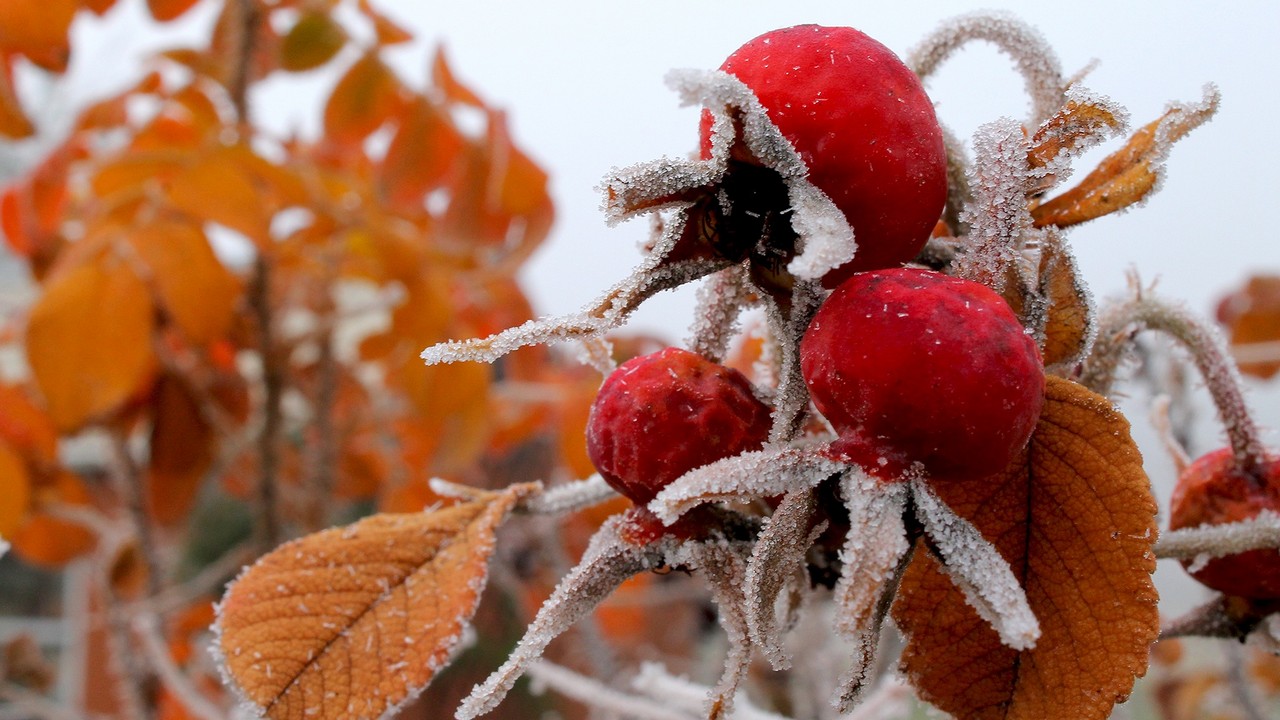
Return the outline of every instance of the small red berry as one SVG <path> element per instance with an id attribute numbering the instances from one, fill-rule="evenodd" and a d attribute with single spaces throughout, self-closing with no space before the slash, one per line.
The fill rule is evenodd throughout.
<path id="1" fill-rule="evenodd" d="M 1280 511 L 1280 456 L 1268 455 L 1256 476 L 1240 470 L 1230 447 L 1207 453 L 1187 467 L 1180 476 L 1171 500 L 1170 529 L 1178 529 L 1235 522 L 1255 517 L 1263 510 Z M 1260 549 L 1212 559 L 1198 567 L 1194 560 L 1182 562 L 1199 582 L 1222 593 L 1256 599 L 1280 599 L 1280 550 Z"/>
<path id="2" fill-rule="evenodd" d="M 858 248 L 854 260 L 832 272 L 826 285 L 833 287 L 856 271 L 893 267 L 913 259 L 925 244 L 943 209 L 947 192 L 946 157 L 942 133 L 931 102 L 916 75 L 887 47 L 853 28 L 803 25 L 768 32 L 741 46 L 719 69 L 737 77 L 754 92 L 771 119 L 807 165 L 809 181 L 831 198 L 853 228 Z M 704 112 L 700 130 L 703 157 L 710 157 L 711 114 Z"/>
<path id="3" fill-rule="evenodd" d="M 669 347 L 659 352 L 631 359 L 617 368 L 604 382 L 592 406 L 587 426 L 587 450 L 592 463 L 611 486 L 640 505 L 646 504 L 669 483 L 690 470 L 745 451 L 759 449 L 767 439 L 771 425 L 771 410 L 753 394 L 750 382 L 738 371 L 713 363 L 690 351 Z"/>
<path id="4" fill-rule="evenodd" d="M 1028 441 L 1040 416 L 1045 382 L 1039 351 L 1005 301 L 984 285 L 926 270 L 892 269 L 857 274 L 840 286 L 819 309 L 801 341 L 801 370 L 816 407 L 832 424 L 841 437 L 831 448 L 846 459 L 891 476 L 917 461 L 934 477 L 969 477 L 990 475 L 1004 469 Z"/>

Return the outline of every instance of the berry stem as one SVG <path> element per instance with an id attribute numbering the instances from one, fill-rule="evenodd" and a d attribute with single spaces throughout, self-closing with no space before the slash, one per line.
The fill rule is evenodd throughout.
<path id="1" fill-rule="evenodd" d="M 1260 477 L 1265 458 L 1265 449 L 1259 431 L 1245 402 L 1242 380 L 1219 331 L 1181 306 L 1146 294 L 1139 290 L 1131 299 L 1111 306 L 1102 316 L 1098 337 L 1081 377 L 1082 384 L 1104 395 L 1110 392 L 1119 366 L 1130 350 L 1138 333 L 1144 330 L 1161 332 L 1173 338 L 1189 352 L 1211 395 L 1224 425 L 1238 468 L 1252 478 Z"/>

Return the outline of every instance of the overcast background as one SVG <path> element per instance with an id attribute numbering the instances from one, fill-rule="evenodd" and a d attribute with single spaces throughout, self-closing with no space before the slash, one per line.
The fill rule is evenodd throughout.
<path id="1" fill-rule="evenodd" d="M 434 43 L 445 42 L 455 73 L 493 104 L 508 109 L 517 141 L 550 172 L 558 219 L 550 240 L 523 275 L 536 307 L 543 313 L 571 312 L 627 273 L 637 260 L 636 244 L 646 235 L 643 221 L 610 229 L 601 222 L 596 185 L 609 168 L 691 151 L 696 139 L 697 110 L 680 107 L 662 79 L 669 68 L 716 68 L 737 46 L 767 30 L 802 23 L 855 26 L 902 55 L 949 16 L 982 7 L 1007 8 L 1039 28 L 1056 50 L 1068 75 L 1097 58 L 1102 63 L 1083 83 L 1129 108 L 1135 128 L 1158 116 L 1168 101 L 1199 101 L 1204 83 L 1216 82 L 1224 95 L 1219 115 L 1173 148 L 1164 188 L 1143 207 L 1072 230 L 1069 235 L 1094 294 L 1104 297 L 1122 291 L 1129 267 L 1200 312 L 1211 313 L 1215 299 L 1254 272 L 1280 272 L 1274 194 L 1279 166 L 1276 35 L 1280 30 L 1280 2 L 1051 3 L 855 2 L 706 2 L 662 0 L 627 2 L 374 1 L 376 5 L 414 32 L 419 42 L 392 51 L 389 57 L 408 82 L 421 87 Z M 211 7 L 200 7 L 182 24 L 157 28 L 147 22 L 140 0 L 123 0 L 105 20 L 85 16 L 76 21 L 72 72 L 50 88 L 26 82 L 28 94 L 49 93 L 40 117 L 69 116 L 66 109 L 130 81 L 147 51 L 190 37 L 212 19 Z M 977 45 L 951 61 L 927 85 L 943 121 L 962 138 L 1001 114 L 1024 119 L 1029 107 L 1009 61 L 988 46 Z M 278 133 L 315 132 L 320 103 L 347 57 L 320 72 L 279 76 L 256 86 L 252 100 L 257 118 Z M 632 325 L 680 340 L 689 321 L 690 291 L 654 299 Z M 1126 404 L 1164 503 L 1172 473 L 1145 426 L 1145 409 L 1135 401 Z M 1280 425 L 1279 383 L 1273 382 L 1252 394 L 1263 424 Z M 1120 143 L 1116 141 L 1077 162 L 1078 179 Z M 1206 451 L 1220 433 L 1206 403 L 1201 423 Z M 1181 572 L 1162 563 L 1162 576 Z"/>

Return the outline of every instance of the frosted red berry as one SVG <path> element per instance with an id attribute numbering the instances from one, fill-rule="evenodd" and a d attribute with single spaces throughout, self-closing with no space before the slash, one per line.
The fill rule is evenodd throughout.
<path id="1" fill-rule="evenodd" d="M 770 409 L 753 394 L 750 382 L 740 372 L 714 363 L 691 351 L 670 347 L 656 353 L 634 358 L 620 365 L 604 382 L 591 408 L 587 430 L 587 448 L 590 459 L 607 483 L 640 505 L 647 504 L 665 486 L 688 471 L 726 457 L 762 447 L 771 427 Z"/>
<path id="2" fill-rule="evenodd" d="M 1280 456 L 1269 455 L 1255 474 L 1240 470 L 1231 448 L 1223 448 L 1206 454 L 1187 467 L 1180 476 L 1172 497 L 1170 516 L 1170 529 L 1178 529 L 1235 522 L 1255 517 L 1265 509 L 1280 513 Z M 1280 549 L 1259 549 L 1200 562 L 1193 560 L 1183 562 L 1194 577 L 1206 586 L 1227 594 L 1256 599 L 1280 599 Z"/>
<path id="3" fill-rule="evenodd" d="M 833 272 L 827 285 L 832 288 L 854 271 L 894 267 L 913 259 L 925 244 L 943 209 L 947 192 L 946 157 L 942 133 L 931 102 L 916 75 L 888 48 L 855 28 L 803 25 L 768 32 L 741 46 L 719 69 L 737 77 L 753 91 L 772 120 L 806 164 L 810 181 L 831 198 L 853 228 L 858 247 L 854 260 Z M 711 116 L 704 112 L 701 129 L 702 156 L 710 157 Z"/>
<path id="4" fill-rule="evenodd" d="M 856 274 L 837 289 L 817 312 L 801 341 L 801 369 L 815 405 L 841 436 L 831 449 L 846 459 L 872 469 L 883 467 L 887 478 L 918 461 L 931 476 L 960 478 L 990 475 L 1002 471 L 1027 443 L 1040 415 L 1045 384 L 1039 349 L 1002 298 L 984 285 L 926 270 L 894 269 Z"/>

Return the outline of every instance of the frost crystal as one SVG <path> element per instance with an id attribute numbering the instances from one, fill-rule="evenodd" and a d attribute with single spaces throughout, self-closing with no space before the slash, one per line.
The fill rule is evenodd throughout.
<path id="1" fill-rule="evenodd" d="M 997 12 L 978 12 L 948 19 L 933 33 L 908 54 L 906 63 L 924 80 L 957 50 L 972 41 L 979 40 L 990 42 L 1012 58 L 1018 70 L 1023 77 L 1032 103 L 1031 125 L 1038 125 L 1053 114 L 1059 107 L 1065 85 L 1060 62 L 1045 38 L 1038 30 L 1010 14 Z"/>
<path id="2" fill-rule="evenodd" d="M 1027 195 L 1030 188 L 1030 171 L 1027 160 L 1029 146 L 1020 124 L 1008 117 L 980 126 L 974 136 L 976 160 L 968 179 L 974 197 L 960 217 L 970 228 L 965 253 L 955 262 L 955 271 L 958 276 L 985 284 L 999 292 L 1003 290 L 1011 273 L 1018 274 L 1016 264 L 1019 254 L 1032 232 L 1032 221 L 1027 202 Z"/>
<path id="3" fill-rule="evenodd" d="M 957 515 L 931 491 L 924 479 L 911 480 L 912 498 L 916 508 L 916 515 L 944 561 L 943 568 L 979 615 L 995 629 L 1006 646 L 1018 650 L 1032 649 L 1040 635 L 1039 624 L 1029 605 L 1023 588 L 998 550 L 989 542 L 965 519 Z"/>
<path id="4" fill-rule="evenodd" d="M 805 564 L 806 552 L 827 525 L 825 520 L 810 529 L 811 518 L 816 508 L 816 497 L 813 489 L 807 488 L 786 493 L 758 537 L 746 570 L 746 617 L 749 634 L 776 671 L 788 668 L 791 662 L 782 641 L 782 634 L 790 622 L 778 623 L 778 615 L 789 616 L 799 604 L 790 599 L 806 590 L 808 582 Z M 779 599 L 786 599 L 788 606 L 780 611 L 778 605 Z"/>
<path id="5" fill-rule="evenodd" d="M 520 642 L 503 665 L 473 690 L 457 709 L 455 716 L 458 720 L 470 720 L 493 710 L 504 698 L 530 664 L 538 660 L 550 642 L 587 614 L 623 582 L 637 573 L 656 566 L 662 560 L 662 550 L 654 546 L 638 547 L 625 543 L 617 536 L 618 519 L 616 515 L 596 533 L 578 565 L 563 578 L 551 596 L 542 606 Z"/>
<path id="6" fill-rule="evenodd" d="M 716 501 L 743 500 L 784 494 L 792 490 L 816 486 L 821 481 L 845 468 L 843 464 L 822 455 L 814 448 L 783 446 L 745 453 L 717 461 L 688 472 L 663 489 L 646 507 L 668 526 L 696 506 Z"/>
<path id="7" fill-rule="evenodd" d="M 731 713 L 735 694 L 748 670 L 752 654 L 752 648 L 748 638 L 747 615 L 742 583 L 746 573 L 746 557 L 750 550 L 749 543 L 723 543 L 691 543 L 689 548 L 697 568 L 704 572 L 718 610 L 719 621 L 727 636 L 729 647 L 720 681 L 709 696 L 708 720 L 721 720 Z"/>
<path id="8" fill-rule="evenodd" d="M 560 515 L 575 512 L 598 504 L 618 494 L 596 473 L 586 479 L 570 482 L 552 487 L 541 493 L 535 494 L 520 503 L 519 507 L 526 512 L 545 515 Z"/>

